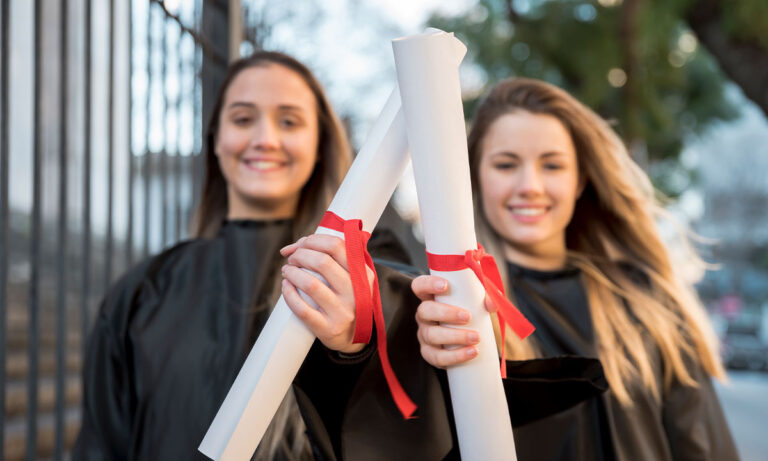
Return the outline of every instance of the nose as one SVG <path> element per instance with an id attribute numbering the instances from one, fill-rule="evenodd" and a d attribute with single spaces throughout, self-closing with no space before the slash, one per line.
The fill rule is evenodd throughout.
<path id="1" fill-rule="evenodd" d="M 535 165 L 528 164 L 521 168 L 518 180 L 517 193 L 520 195 L 525 197 L 538 195 L 544 192 L 542 173 Z"/>
<path id="2" fill-rule="evenodd" d="M 259 150 L 275 150 L 279 148 L 280 144 L 280 138 L 277 126 L 270 120 L 266 116 L 259 121 L 259 122 L 254 125 L 254 131 L 252 141 L 252 146 Z"/>

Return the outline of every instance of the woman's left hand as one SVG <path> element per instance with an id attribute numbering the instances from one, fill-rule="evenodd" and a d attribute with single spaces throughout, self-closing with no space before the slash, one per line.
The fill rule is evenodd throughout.
<path id="1" fill-rule="evenodd" d="M 292 311 L 318 338 L 327 348 L 349 354 L 361 351 L 366 344 L 353 344 L 356 317 L 354 293 L 348 268 L 344 241 L 336 236 L 315 234 L 306 237 L 280 250 L 282 255 L 287 258 L 287 264 L 282 267 L 282 293 L 287 304 Z M 302 298 L 298 290 L 309 296 L 320 308 L 316 310 Z M 315 276 L 302 269 L 307 269 L 321 276 L 327 284 Z M 372 274 L 369 269 L 369 281 L 372 281 Z"/>

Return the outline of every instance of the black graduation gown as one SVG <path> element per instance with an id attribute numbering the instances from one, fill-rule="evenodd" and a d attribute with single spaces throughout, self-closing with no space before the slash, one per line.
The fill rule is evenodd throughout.
<path id="1" fill-rule="evenodd" d="M 268 297 L 282 262 L 278 250 L 290 241 L 291 221 L 227 221 L 215 238 L 194 240 L 178 244 L 132 269 L 113 286 L 103 301 L 89 338 L 83 376 L 84 387 L 82 428 L 73 453 L 76 460 L 173 460 L 208 459 L 196 450 L 259 332 L 268 318 L 272 305 Z M 402 260 L 408 257 L 390 233 L 375 233 L 369 245 L 373 252 L 388 258 Z"/>
<path id="2" fill-rule="evenodd" d="M 270 290 L 272 273 L 279 271 L 274 256 L 290 237 L 290 221 L 258 222 L 236 221 L 225 223 L 216 238 L 187 241 L 175 246 L 133 268 L 114 285 L 104 299 L 89 337 L 83 375 L 84 405 L 82 428 L 72 455 L 76 460 L 157 460 L 206 459 L 197 448 L 243 362 L 252 340 L 250 332 L 263 326 L 270 312 L 264 297 Z"/>
<path id="3" fill-rule="evenodd" d="M 694 388 L 675 383 L 658 401 L 638 382 L 629 387 L 635 406 L 626 409 L 608 392 L 602 368 L 598 361 L 592 324 L 580 273 L 576 270 L 542 272 L 509 266 L 516 304 L 537 327 L 535 335 L 544 355 L 542 359 L 508 362 L 508 378 L 503 380 L 513 425 L 517 456 L 520 461 L 557 460 L 737 460 L 738 456 L 710 379 L 698 366 L 690 367 L 700 386 Z M 419 357 L 414 316 L 419 301 L 408 291 L 412 278 L 404 270 L 393 274 L 390 267 L 379 265 L 388 335 L 389 351 L 395 372 L 408 393 L 419 406 L 416 420 L 403 421 L 392 402 L 374 350 L 370 360 L 341 360 L 316 348 L 314 359 L 306 361 L 295 383 L 298 400 L 315 445 L 318 459 L 329 460 L 453 460 L 460 459 L 446 374 L 428 365 Z M 663 367 L 657 348 L 649 338 L 646 345 L 652 353 L 658 384 L 662 388 Z"/>
<path id="4" fill-rule="evenodd" d="M 293 383 L 298 401 L 318 460 L 429 460 L 458 459 L 459 455 L 446 373 L 433 367 L 421 358 L 414 316 L 420 301 L 411 292 L 410 287 L 414 274 L 412 268 L 379 260 L 377 266 L 387 329 L 388 351 L 394 371 L 407 393 L 418 406 L 415 419 L 404 421 L 391 398 L 375 348 L 369 347 L 356 358 L 343 358 L 320 347 L 314 347 Z M 559 412 L 605 391 L 608 387 L 599 360 L 582 357 L 554 357 L 524 361 L 508 361 L 508 377 L 503 382 L 514 428 Z"/>
<path id="5" fill-rule="evenodd" d="M 514 429 L 517 451 L 520 460 L 708 460 L 737 460 L 738 456 L 727 424 L 710 379 L 699 366 L 692 366 L 691 370 L 699 385 L 695 388 L 676 383 L 657 400 L 639 381 L 630 384 L 629 391 L 634 404 L 631 408 L 623 407 L 610 391 L 589 399 L 566 411 Z M 535 337 L 544 357 L 568 354 L 597 358 L 597 347 L 589 308 L 580 271 L 574 269 L 546 272 L 532 270 L 508 264 L 516 305 L 536 326 Z M 646 346 L 651 353 L 657 384 L 662 389 L 663 366 L 657 346 L 647 337 Z M 637 270 L 627 266 L 628 275 L 637 283 L 648 285 L 647 278 Z"/>
<path id="6" fill-rule="evenodd" d="M 227 222 L 215 238 L 184 242 L 137 266 L 118 281 L 104 299 L 89 338 L 84 372 L 83 423 L 72 457 L 78 460 L 172 460 L 207 459 L 196 450 L 272 308 L 266 298 L 279 267 L 278 249 L 290 241 L 290 222 Z M 403 421 L 390 397 L 374 346 L 355 357 L 343 358 L 316 341 L 298 375 L 294 388 L 316 459 L 443 459 L 455 444 L 445 376 L 420 359 L 414 314 L 419 302 L 410 290 L 413 268 L 393 261 L 407 261 L 407 255 L 389 232 L 376 232 L 368 246 L 377 262 L 392 362 L 408 393 L 419 404 L 418 419 Z M 518 425 L 573 405 L 585 398 L 576 391 L 541 405 L 531 405 L 525 397 L 544 387 L 563 385 L 579 388 L 587 396 L 604 391 L 605 384 L 599 362 L 592 360 L 562 361 L 558 359 L 510 364 L 509 401 L 530 410 L 514 414 Z"/>

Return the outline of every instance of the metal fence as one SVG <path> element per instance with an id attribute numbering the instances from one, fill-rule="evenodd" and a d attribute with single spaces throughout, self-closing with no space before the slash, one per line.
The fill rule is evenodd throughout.
<path id="1" fill-rule="evenodd" d="M 106 1 L 82 0 L 3 0 L 0 15 L 0 396 L 5 409 L 0 416 L 0 459 L 65 459 L 80 426 L 80 371 L 87 333 L 98 302 L 116 276 L 141 259 L 183 238 L 201 182 L 201 129 L 210 89 L 215 87 L 227 60 L 226 31 L 223 38 L 201 32 L 226 29 L 227 1 L 205 0 L 174 2 L 174 7 L 159 0 Z"/>

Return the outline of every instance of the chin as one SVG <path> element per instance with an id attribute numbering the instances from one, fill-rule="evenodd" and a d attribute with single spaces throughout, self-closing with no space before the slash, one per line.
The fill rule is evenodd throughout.
<path id="1" fill-rule="evenodd" d="M 514 234 L 506 236 L 506 240 L 510 243 L 515 246 L 522 247 L 531 247 L 539 245 L 547 240 L 547 236 L 540 234 L 531 234 L 527 233 L 525 234 Z"/>

